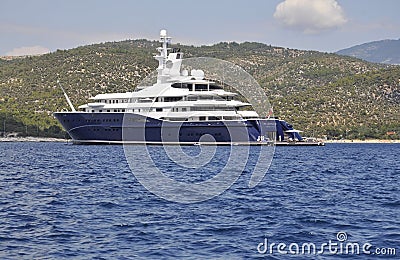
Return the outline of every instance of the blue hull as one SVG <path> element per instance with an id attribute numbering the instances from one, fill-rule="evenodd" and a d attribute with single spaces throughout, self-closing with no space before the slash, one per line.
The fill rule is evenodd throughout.
<path id="1" fill-rule="evenodd" d="M 256 119 L 224 121 L 188 121 L 180 122 L 164 121 L 130 113 L 101 113 L 67 112 L 58 112 L 53 114 L 76 143 L 168 143 L 191 144 L 201 142 L 210 142 L 223 144 L 236 143 L 259 143 L 268 140 L 272 141 L 274 137 L 278 141 L 285 141 L 285 136 L 284 131 L 293 129 L 292 126 L 284 121 L 276 119 Z M 296 139 L 301 140 L 301 136 L 296 133 L 290 133 L 289 136 Z"/>

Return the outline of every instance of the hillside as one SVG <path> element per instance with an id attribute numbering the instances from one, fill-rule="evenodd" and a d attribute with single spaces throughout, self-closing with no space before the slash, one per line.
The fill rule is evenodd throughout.
<path id="1" fill-rule="evenodd" d="M 245 43 L 221 43 L 211 46 L 177 46 L 185 52 L 185 57 L 213 57 L 223 59 L 237 64 L 254 76 L 265 90 L 274 108 L 274 114 L 292 123 L 299 129 L 305 130 L 304 135 L 327 136 L 334 138 L 385 138 L 387 131 L 400 132 L 400 66 L 385 66 L 366 62 L 354 58 L 311 51 L 294 50 L 270 46 L 261 43 Z M 61 110 L 68 107 L 61 90 L 57 85 L 58 78 L 63 85 L 75 106 L 85 103 L 89 97 L 99 93 L 132 91 L 138 83 L 156 68 L 157 62 L 151 57 L 160 43 L 146 40 L 134 40 L 132 41 L 114 42 L 85 46 L 69 50 L 62 50 L 36 57 L 19 58 L 11 60 L 0 60 L 0 122 L 6 122 L 6 132 L 16 131 L 29 135 L 52 136 L 66 136 L 52 116 L 52 112 Z"/>
<path id="2" fill-rule="evenodd" d="M 371 42 L 362 44 L 338 51 L 337 54 L 350 56 L 365 60 L 370 62 L 390 64 L 395 64 L 400 65 L 400 39 L 396 40 L 384 40 Z"/>

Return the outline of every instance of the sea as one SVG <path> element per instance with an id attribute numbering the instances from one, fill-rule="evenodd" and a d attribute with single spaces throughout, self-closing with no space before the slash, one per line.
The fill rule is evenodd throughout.
<path id="1" fill-rule="evenodd" d="M 235 169 L 237 178 L 232 178 L 232 185 L 214 196 L 198 201 L 185 201 L 178 189 L 175 199 L 166 198 L 145 186 L 135 173 L 147 174 L 148 162 L 129 164 L 123 146 L 113 145 L 75 145 L 59 142 L 2 142 L 0 146 L 0 259 L 259 259 L 336 259 L 343 257 L 347 259 L 367 259 L 375 257 L 400 259 L 400 144 L 328 144 L 324 147 L 276 147 L 269 168 L 265 170 L 265 175 L 256 186 L 250 188 L 249 183 L 254 165 L 252 159 L 263 160 L 259 155 L 259 147 L 250 147 L 249 161 L 243 169 Z M 216 176 L 234 149 L 243 148 L 231 146 L 216 147 L 208 163 L 201 167 L 186 168 L 167 160 L 168 154 L 162 146 L 147 147 L 158 168 L 162 168 L 164 177 L 191 184 L 209 180 Z M 181 148 L 188 158 L 199 161 L 197 155 L 202 152 L 200 145 Z M 132 157 L 143 155 L 143 146 L 131 146 Z M 155 186 L 162 190 L 166 184 L 161 181 Z"/>

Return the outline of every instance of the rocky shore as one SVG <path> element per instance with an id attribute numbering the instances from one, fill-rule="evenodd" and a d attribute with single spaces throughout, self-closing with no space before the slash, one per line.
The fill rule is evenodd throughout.
<path id="1" fill-rule="evenodd" d="M 52 138 L 44 137 L 0 137 L 0 142 L 67 142 L 67 139 Z"/>
<path id="2" fill-rule="evenodd" d="M 400 143 L 400 140 L 387 140 L 373 139 L 361 140 L 355 139 L 353 140 L 326 140 L 323 142 L 328 143 Z"/>

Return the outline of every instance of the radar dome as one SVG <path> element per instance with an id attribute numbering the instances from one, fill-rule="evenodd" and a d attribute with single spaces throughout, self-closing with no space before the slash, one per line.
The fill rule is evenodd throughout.
<path id="1" fill-rule="evenodd" d="M 195 69 L 191 70 L 191 76 L 193 76 L 197 79 L 203 79 L 204 77 L 204 71 L 202 70 L 198 70 Z"/>

